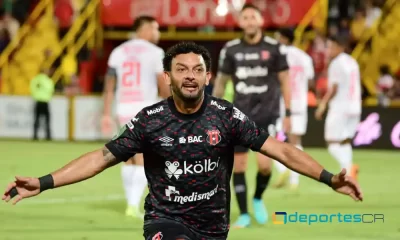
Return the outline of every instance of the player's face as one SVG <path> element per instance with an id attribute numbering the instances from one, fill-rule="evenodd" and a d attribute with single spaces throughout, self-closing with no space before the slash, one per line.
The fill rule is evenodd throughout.
<path id="1" fill-rule="evenodd" d="M 211 77 L 211 73 L 206 71 L 206 66 L 204 60 L 202 56 L 194 53 L 189 53 L 187 54 L 182 54 L 178 55 L 172 60 L 171 67 L 171 72 L 165 72 L 165 76 L 167 83 L 171 86 L 173 94 L 185 101 L 195 101 L 201 98 L 204 92 L 205 87 L 209 84 L 209 81 Z"/>
<path id="2" fill-rule="evenodd" d="M 332 59 L 336 57 L 341 51 L 341 47 L 336 43 L 332 41 L 328 40 L 327 45 L 327 49 L 329 58 Z"/>
<path id="3" fill-rule="evenodd" d="M 153 43 L 157 44 L 159 41 L 160 36 L 159 25 L 156 21 L 151 22 L 145 23 L 145 25 L 143 27 L 144 31 L 146 31 L 147 38 Z"/>
<path id="4" fill-rule="evenodd" d="M 264 22 L 262 17 L 260 13 L 256 10 L 251 8 L 248 8 L 241 12 L 239 19 L 239 25 L 243 30 L 245 34 L 251 36 L 255 36 L 262 28 Z"/>

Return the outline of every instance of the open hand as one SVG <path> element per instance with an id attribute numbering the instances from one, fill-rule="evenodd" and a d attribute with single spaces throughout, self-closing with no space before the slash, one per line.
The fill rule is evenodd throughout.
<path id="1" fill-rule="evenodd" d="M 334 175 L 332 178 L 332 187 L 336 192 L 348 195 L 354 199 L 356 201 L 362 201 L 363 199 L 363 195 L 359 186 L 359 185 L 356 180 L 355 180 L 349 176 L 346 175 L 346 169 L 342 169 L 342 171 L 338 174 Z"/>
<path id="2" fill-rule="evenodd" d="M 8 203 L 13 197 L 11 194 L 12 189 L 14 188 L 17 190 L 18 194 L 13 202 L 13 206 L 14 205 L 22 199 L 32 197 L 38 195 L 40 192 L 40 183 L 38 178 L 28 177 L 15 177 L 16 180 L 8 185 L 1 199 Z"/>

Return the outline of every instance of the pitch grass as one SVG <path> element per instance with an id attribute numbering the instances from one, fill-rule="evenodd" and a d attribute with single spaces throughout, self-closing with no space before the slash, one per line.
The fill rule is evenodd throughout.
<path id="1" fill-rule="evenodd" d="M 298 194 L 294 194 L 284 190 L 267 189 L 264 199 L 271 214 L 276 211 L 285 211 L 289 213 L 320 214 L 355 213 L 378 213 L 385 214 L 385 222 L 372 224 L 360 223 L 317 223 L 310 225 L 303 223 L 294 223 L 283 225 L 274 225 L 271 220 L 264 226 L 260 226 L 255 223 L 249 228 L 240 230 L 232 229 L 228 239 L 235 240 L 250 239 L 254 240 L 275 239 L 320 240 L 349 239 L 353 240 L 370 239 L 400 239 L 400 183 L 398 174 L 400 167 L 400 151 L 385 151 L 359 150 L 354 153 L 356 162 L 360 165 L 360 182 L 365 195 L 365 202 L 355 203 L 350 198 L 336 194 L 325 186 L 304 177 L 300 179 L 301 183 Z M 85 182 L 47 192 L 35 198 L 24 200 L 16 206 L 0 203 L 0 239 L 5 240 L 93 240 L 142 239 L 142 225 L 140 221 L 126 218 L 123 214 L 125 209 L 120 173 L 120 167 L 116 166 Z M 17 174 L 28 176 L 41 176 L 58 168 L 82 153 L 101 146 L 101 144 L 75 143 L 63 143 L 0 141 L 0 187 L 4 187 Z M 330 157 L 325 149 L 305 149 L 331 171 L 338 171 L 337 163 Z M 256 166 L 254 161 L 250 161 L 247 177 L 250 193 L 254 191 Z M 237 217 L 238 211 L 235 198 L 232 198 L 232 221 Z"/>

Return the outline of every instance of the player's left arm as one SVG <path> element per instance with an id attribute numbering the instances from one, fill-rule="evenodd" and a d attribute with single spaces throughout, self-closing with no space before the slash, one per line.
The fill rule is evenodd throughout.
<path id="1" fill-rule="evenodd" d="M 309 155 L 290 144 L 279 141 L 269 135 L 266 130 L 259 127 L 238 109 L 233 108 L 232 117 L 232 130 L 234 142 L 235 145 L 240 145 L 261 153 L 278 161 L 290 169 L 295 171 L 303 175 L 324 183 L 330 186 L 338 192 L 351 196 L 355 200 L 362 200 L 362 194 L 357 182 L 347 176 L 344 168 L 341 173 L 334 175 L 329 172 Z"/>

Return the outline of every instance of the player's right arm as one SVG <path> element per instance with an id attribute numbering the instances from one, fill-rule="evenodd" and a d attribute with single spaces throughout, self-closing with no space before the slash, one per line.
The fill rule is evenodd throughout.
<path id="1" fill-rule="evenodd" d="M 49 174 L 39 178 L 31 177 L 16 177 L 16 180 L 8 185 L 1 199 L 7 202 L 11 200 L 14 196 L 18 194 L 14 201 L 14 204 L 25 198 L 33 197 L 46 190 L 60 187 L 80 182 L 93 177 L 110 167 L 114 166 L 122 161 L 126 161 L 137 153 L 143 153 L 143 148 L 145 119 L 142 113 L 140 113 L 120 129 L 120 133 L 116 136 L 102 148 L 85 154 L 67 164 L 63 167 Z"/>
<path id="2" fill-rule="evenodd" d="M 227 46 L 226 46 L 221 50 L 219 58 L 219 67 L 216 79 L 214 84 L 213 91 L 213 96 L 220 98 L 222 98 L 224 95 L 227 82 L 231 79 L 231 77 L 234 73 L 234 69 L 235 67 L 234 62 L 232 57 L 227 51 Z"/>

